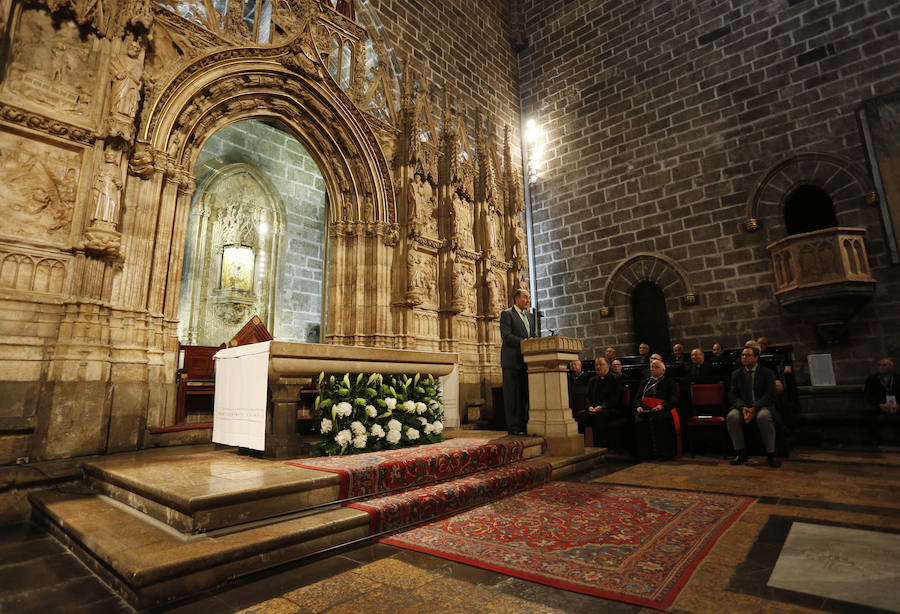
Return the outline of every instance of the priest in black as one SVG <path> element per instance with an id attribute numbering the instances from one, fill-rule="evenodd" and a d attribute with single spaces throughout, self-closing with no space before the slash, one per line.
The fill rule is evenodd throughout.
<path id="1" fill-rule="evenodd" d="M 623 401 L 624 382 L 622 378 L 611 373 L 608 361 L 604 358 L 596 358 L 595 363 L 595 376 L 589 380 L 585 404 L 584 408 L 576 412 L 574 417 L 578 424 L 579 433 L 584 433 L 586 426 L 591 426 L 594 447 L 608 447 L 607 434 L 607 427 L 610 421 L 621 417 L 625 412 Z"/>

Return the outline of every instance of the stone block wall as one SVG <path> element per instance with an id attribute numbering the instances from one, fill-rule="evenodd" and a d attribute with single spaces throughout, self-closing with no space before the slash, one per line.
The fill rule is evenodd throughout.
<path id="1" fill-rule="evenodd" d="M 709 349 L 715 341 L 735 347 L 748 338 L 766 334 L 772 344 L 793 344 L 800 363 L 810 352 L 832 352 L 839 381 L 859 380 L 879 355 L 900 354 L 900 273 L 888 259 L 878 207 L 864 204 L 862 197 L 836 202 L 838 225 L 865 227 L 870 266 L 878 284 L 874 299 L 850 323 L 850 345 L 818 347 L 811 323 L 782 312 L 774 296 L 774 279 L 766 245 L 785 236 L 783 217 L 777 205 L 760 209 L 761 231 L 747 234 L 741 227 L 754 187 L 767 170 L 788 157 L 810 152 L 833 154 L 865 168 L 866 161 L 855 112 L 864 100 L 900 89 L 900 3 L 855 0 L 700 1 L 626 0 L 525 0 L 523 7 L 529 45 L 520 58 L 522 110 L 543 128 L 543 170 L 533 190 L 537 301 L 545 316 L 544 326 L 584 340 L 586 358 L 613 344 L 626 355 L 637 350 L 627 299 L 608 318 L 601 317 L 604 287 L 615 267 L 637 253 L 650 252 L 669 258 L 682 268 L 698 296 L 697 305 L 685 306 L 667 289 L 671 341 Z"/>
<path id="2" fill-rule="evenodd" d="M 256 120 L 232 125 L 216 133 L 205 145 L 197 161 L 196 174 L 199 183 L 213 169 L 223 165 L 238 162 L 253 164 L 264 172 L 280 196 L 285 208 L 284 250 L 280 257 L 274 309 L 280 314 L 273 334 L 281 341 L 318 341 L 322 315 L 322 282 L 324 270 L 324 232 L 327 198 L 324 182 L 315 162 L 299 141 L 288 133 Z"/>

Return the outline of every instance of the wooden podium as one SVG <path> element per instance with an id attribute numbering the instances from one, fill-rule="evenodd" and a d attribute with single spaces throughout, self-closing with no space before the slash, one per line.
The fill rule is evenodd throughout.
<path id="1" fill-rule="evenodd" d="M 521 349 L 528 369 L 529 413 L 528 432 L 545 437 L 548 455 L 576 455 L 584 452 L 584 438 L 578 432 L 569 403 L 567 370 L 569 362 L 577 359 L 583 345 L 579 339 L 558 336 L 525 339 L 521 343 Z"/>

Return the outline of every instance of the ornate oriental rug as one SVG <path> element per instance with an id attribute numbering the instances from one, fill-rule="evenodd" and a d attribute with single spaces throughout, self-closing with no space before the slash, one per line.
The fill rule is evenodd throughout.
<path id="1" fill-rule="evenodd" d="M 494 440 L 455 438 L 439 443 L 362 454 L 305 459 L 301 462 L 287 461 L 288 465 L 338 473 L 341 477 L 340 499 L 379 494 L 440 481 L 515 462 L 523 458 L 524 442 L 519 439 Z"/>
<path id="2" fill-rule="evenodd" d="M 434 519 L 498 499 L 549 480 L 552 470 L 550 463 L 521 463 L 488 469 L 484 471 L 457 479 L 429 485 L 395 494 L 390 494 L 346 505 L 369 512 L 370 517 L 370 533 L 374 534 Z"/>
<path id="3" fill-rule="evenodd" d="M 667 608 L 719 536 L 754 499 L 747 497 L 591 483 L 561 482 L 556 481 L 516 494 L 505 499 L 380 540 L 384 542 L 564 589 L 659 609 Z"/>

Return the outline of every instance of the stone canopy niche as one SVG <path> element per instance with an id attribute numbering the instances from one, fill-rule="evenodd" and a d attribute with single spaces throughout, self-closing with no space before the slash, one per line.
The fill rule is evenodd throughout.
<path id="1" fill-rule="evenodd" d="M 183 343 L 191 345 L 217 345 L 227 340 L 241 324 L 256 314 L 267 326 L 271 326 L 279 252 L 283 233 L 283 208 L 270 184 L 256 167 L 238 162 L 211 174 L 208 181 L 199 187 L 193 204 L 184 274 L 184 287 L 179 312 Z"/>

